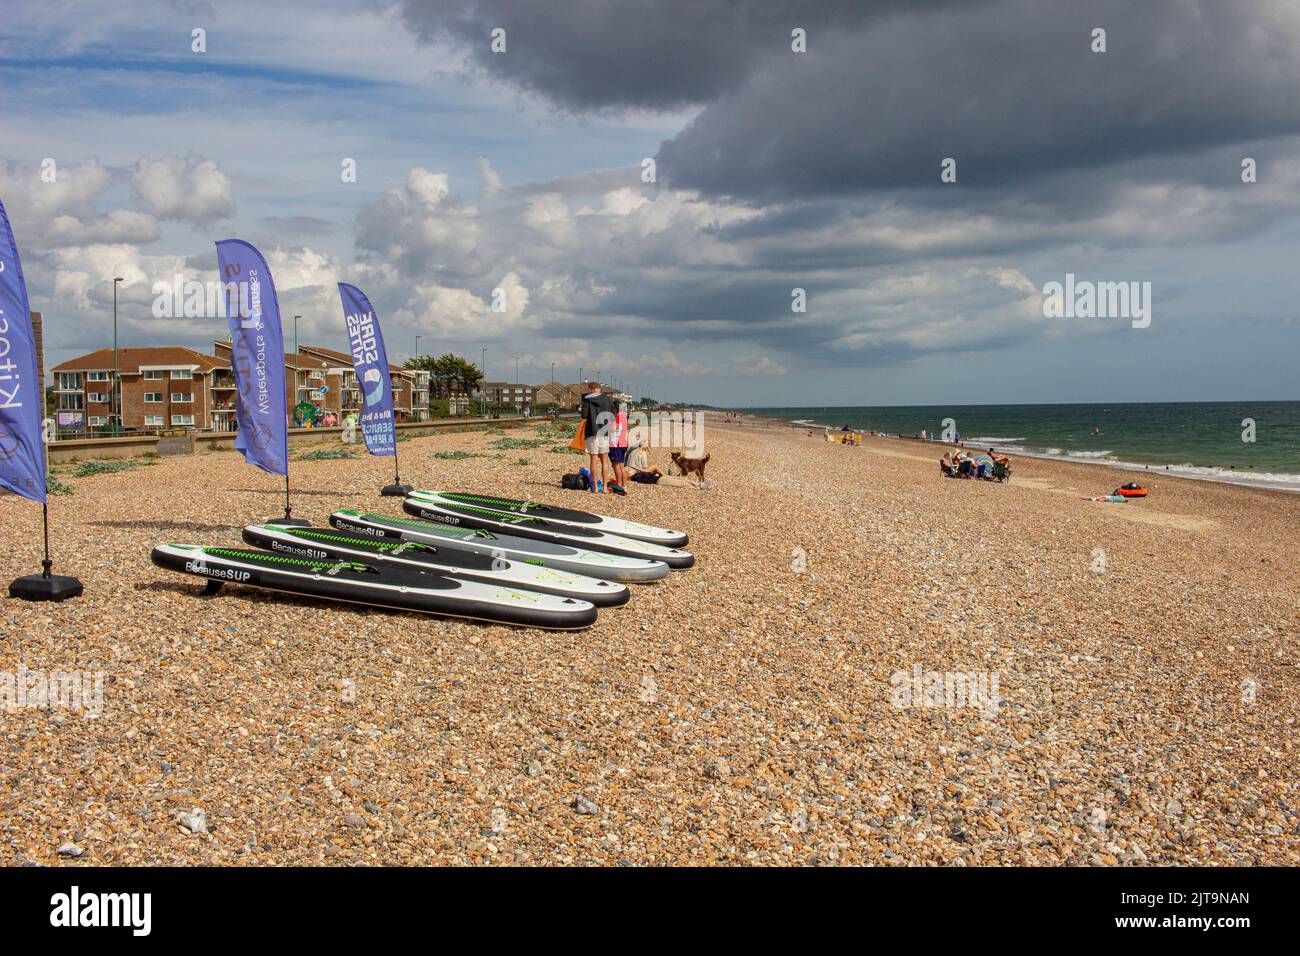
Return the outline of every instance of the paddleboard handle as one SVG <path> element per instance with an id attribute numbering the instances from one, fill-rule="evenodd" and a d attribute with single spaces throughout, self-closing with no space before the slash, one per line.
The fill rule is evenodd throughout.
<path id="1" fill-rule="evenodd" d="M 211 597 L 217 595 L 222 588 L 224 582 L 213 579 L 208 579 L 201 594 L 204 597 Z"/>

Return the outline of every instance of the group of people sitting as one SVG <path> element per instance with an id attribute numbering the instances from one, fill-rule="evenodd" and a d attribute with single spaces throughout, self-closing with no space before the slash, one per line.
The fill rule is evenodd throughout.
<path id="1" fill-rule="evenodd" d="M 963 450 L 945 454 L 940 460 L 941 472 L 943 476 L 951 478 L 976 479 L 1004 482 L 1010 479 L 1010 459 L 1006 456 L 996 456 L 993 449 L 989 449 L 987 454 L 975 457 Z"/>

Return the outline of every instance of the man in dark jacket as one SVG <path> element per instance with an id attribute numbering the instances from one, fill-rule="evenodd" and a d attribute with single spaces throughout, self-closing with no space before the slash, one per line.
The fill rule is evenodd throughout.
<path id="1" fill-rule="evenodd" d="M 599 382 L 588 382 L 579 410 L 586 425 L 586 451 L 590 459 L 590 470 L 595 484 L 590 490 L 610 494 L 609 481 L 612 469 L 609 458 L 610 432 L 615 420 L 615 406 L 609 396 L 603 394 Z"/>

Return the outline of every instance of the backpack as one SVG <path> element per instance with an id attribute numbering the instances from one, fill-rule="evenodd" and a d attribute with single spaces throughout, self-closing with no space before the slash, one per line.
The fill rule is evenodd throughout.
<path id="1" fill-rule="evenodd" d="M 561 488 L 567 490 L 574 490 L 585 491 L 589 488 L 585 477 L 576 473 L 569 473 L 562 476 L 561 481 Z"/>

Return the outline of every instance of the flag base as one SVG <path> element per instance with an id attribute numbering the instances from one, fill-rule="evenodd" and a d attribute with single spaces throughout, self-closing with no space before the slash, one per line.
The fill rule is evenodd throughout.
<path id="1" fill-rule="evenodd" d="M 404 484 L 390 484 L 383 487 L 380 492 L 381 496 L 398 497 L 405 497 L 409 492 L 413 490 L 413 486 Z"/>
<path id="2" fill-rule="evenodd" d="M 84 590 L 82 583 L 75 577 L 60 575 L 32 574 L 15 579 L 9 586 L 9 597 L 31 601 L 53 601 L 58 602 L 82 595 Z"/>
<path id="3" fill-rule="evenodd" d="M 271 524 L 285 526 L 310 527 L 310 522 L 302 519 L 287 517 L 273 518 L 267 519 L 266 524 Z"/>

